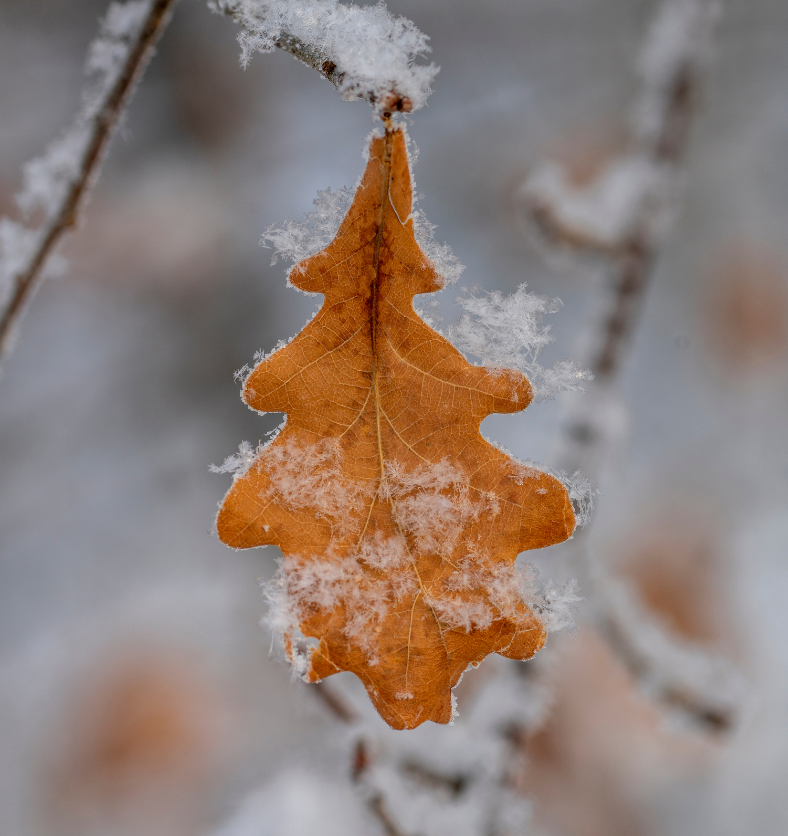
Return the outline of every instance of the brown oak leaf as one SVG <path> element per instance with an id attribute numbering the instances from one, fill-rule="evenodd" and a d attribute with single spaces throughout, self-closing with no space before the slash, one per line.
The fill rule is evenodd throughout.
<path id="1" fill-rule="evenodd" d="M 428 720 L 446 724 L 452 717 L 451 691 L 465 670 L 493 652 L 515 659 L 529 659 L 545 642 L 544 626 L 525 601 L 521 577 L 513 566 L 519 552 L 564 541 L 576 524 L 566 488 L 555 478 L 514 460 L 484 440 L 478 429 L 487 414 L 521 412 L 532 399 L 531 385 L 520 372 L 474 366 L 414 312 L 413 295 L 439 290 L 444 283 L 416 242 L 411 214 L 412 196 L 405 139 L 401 130 L 389 127 L 383 136 L 372 139 L 365 175 L 332 244 L 293 268 L 289 279 L 298 288 L 326 296 L 315 318 L 288 344 L 257 365 L 245 382 L 242 399 L 255 410 L 287 413 L 286 425 L 274 441 L 259 449 L 250 466 L 237 476 L 220 509 L 217 522 L 219 538 L 233 548 L 279 545 L 284 556 L 272 590 L 272 621 L 283 632 L 288 657 L 307 681 L 314 682 L 342 670 L 351 671 L 361 679 L 380 715 L 394 728 L 413 728 Z"/>

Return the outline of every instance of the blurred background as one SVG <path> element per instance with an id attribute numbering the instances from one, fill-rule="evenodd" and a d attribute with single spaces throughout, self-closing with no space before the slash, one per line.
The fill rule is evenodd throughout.
<path id="1" fill-rule="evenodd" d="M 258 582 L 274 572 L 276 549 L 232 553 L 212 535 L 213 516 L 230 480 L 208 472 L 245 439 L 257 443 L 281 418 L 255 415 L 241 403 L 232 372 L 302 327 L 320 301 L 285 288 L 285 267 L 257 244 L 267 225 L 309 212 L 316 190 L 355 184 L 372 120 L 367 105 L 341 102 L 330 85 L 284 53 L 256 57 L 245 72 L 239 67 L 235 24 L 209 12 L 202 0 L 181 0 L 115 141 L 81 227 L 64 248 L 71 268 L 37 294 L 0 381 L 0 831 L 8 836 L 67 834 L 285 836 L 375 833 L 348 784 L 344 731 L 321 703 L 269 655 L 270 638 L 256 625 L 263 609 Z M 627 409 L 619 445 L 603 479 L 592 535 L 595 554 L 634 581 L 649 609 L 676 633 L 719 650 L 738 665 L 748 685 L 743 712 L 731 734 L 713 737 L 670 725 L 603 645 L 581 631 L 548 645 L 556 694 L 550 720 L 527 746 L 523 788 L 534 803 L 530 833 L 551 836 L 687 834 L 783 836 L 788 830 L 788 436 L 788 5 L 781 0 L 725 1 L 691 139 L 679 214 L 663 249 L 622 381 Z M 637 80 L 634 63 L 658 0 L 390 0 L 388 7 L 428 33 L 440 72 L 428 107 L 413 117 L 409 133 L 420 150 L 415 172 L 422 209 L 467 268 L 459 284 L 509 292 L 525 280 L 532 291 L 563 299 L 545 361 L 583 357 L 605 267 L 573 258 L 549 265 L 525 230 L 515 194 L 529 171 L 549 157 L 561 159 L 581 184 L 624 147 Z M 3 0 L 0 12 L 0 214 L 13 213 L 20 168 L 68 124 L 78 107 L 85 51 L 106 5 L 102 0 Z M 514 416 L 492 416 L 482 430 L 519 456 L 550 464 L 561 398 Z M 459 316 L 449 289 L 440 304 L 446 321 Z M 549 576 L 550 550 L 536 557 Z"/>

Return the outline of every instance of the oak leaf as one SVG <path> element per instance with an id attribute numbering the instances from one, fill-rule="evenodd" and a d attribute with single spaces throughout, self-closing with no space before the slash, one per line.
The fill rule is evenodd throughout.
<path id="1" fill-rule="evenodd" d="M 295 266 L 289 280 L 298 288 L 326 296 L 318 315 L 289 343 L 258 364 L 245 381 L 242 398 L 254 410 L 287 413 L 285 428 L 236 478 L 221 506 L 216 524 L 221 541 L 234 548 L 279 545 L 284 556 L 271 593 L 274 620 L 283 633 L 288 655 L 306 681 L 315 682 L 343 669 L 360 677 L 379 713 L 393 728 L 414 728 L 427 720 L 447 724 L 452 716 L 451 691 L 465 670 L 493 652 L 515 659 L 529 659 L 545 642 L 544 626 L 526 603 L 514 563 L 519 552 L 560 542 L 570 537 L 576 522 L 566 489 L 557 479 L 511 458 L 481 438 L 479 424 L 488 414 L 521 412 L 533 398 L 530 384 L 520 372 L 474 366 L 414 312 L 413 295 L 439 290 L 444 283 L 416 242 L 411 214 L 412 197 L 406 143 L 401 130 L 390 128 L 372 140 L 365 174 L 337 234 L 326 249 Z"/>

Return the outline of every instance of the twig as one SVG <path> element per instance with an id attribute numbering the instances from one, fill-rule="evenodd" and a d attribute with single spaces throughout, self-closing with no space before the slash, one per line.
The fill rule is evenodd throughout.
<path id="1" fill-rule="evenodd" d="M 397 826 L 389 813 L 388 808 L 382 795 L 378 793 L 368 799 L 368 806 L 380 823 L 386 836 L 407 836 Z"/>
<path id="2" fill-rule="evenodd" d="M 730 731 L 736 721 L 736 712 L 732 700 L 726 699 L 726 695 L 720 693 L 718 702 L 714 705 L 705 693 L 701 693 L 691 684 L 674 675 L 667 681 L 663 683 L 658 695 L 661 702 L 671 708 L 691 717 L 697 726 L 712 734 L 717 734 Z M 643 680 L 649 678 L 652 672 L 653 660 L 639 650 L 631 640 L 631 634 L 619 620 L 607 614 L 600 620 L 599 626 L 601 635 L 636 678 Z M 701 662 L 717 661 L 705 656 Z"/>
<path id="3" fill-rule="evenodd" d="M 129 100 L 132 91 L 143 73 L 152 52 L 152 48 L 166 26 L 176 0 L 151 0 L 149 10 L 139 30 L 135 41 L 130 45 L 125 62 L 115 82 L 105 94 L 91 118 L 90 133 L 76 176 L 65 191 L 58 206 L 54 208 L 39 234 L 39 240 L 27 263 L 12 280 L 12 291 L 0 314 L 0 358 L 7 351 L 15 326 L 40 283 L 47 261 L 65 234 L 76 225 L 90 189 L 95 182 L 109 142 Z"/>

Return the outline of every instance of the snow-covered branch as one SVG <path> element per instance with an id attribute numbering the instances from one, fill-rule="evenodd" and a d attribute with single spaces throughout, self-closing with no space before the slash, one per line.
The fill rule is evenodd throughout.
<path id="1" fill-rule="evenodd" d="M 38 216 L 43 218 L 38 226 L 30 227 L 6 218 L 0 219 L 0 355 L 7 349 L 15 326 L 51 262 L 51 257 L 66 232 L 76 225 L 90 189 L 95 182 L 109 142 L 152 52 L 152 48 L 168 21 L 176 0 L 130 0 L 124 3 L 112 3 L 100 25 L 100 35 L 90 44 L 85 67 L 90 80 L 83 94 L 82 106 L 72 127 L 50 146 L 42 157 L 33 160 L 24 167 L 24 186 L 16 201 L 27 218 Z"/>
<path id="2" fill-rule="evenodd" d="M 439 69 L 434 64 L 416 64 L 429 51 L 428 38 L 408 19 L 392 16 L 382 3 L 363 7 L 330 0 L 305 0 L 295 3 L 290 0 L 211 0 L 211 8 L 232 18 L 243 28 L 239 35 L 242 65 L 247 65 L 255 51 L 267 52 L 279 48 L 291 54 L 332 82 L 345 100 L 363 99 L 372 105 L 380 115 L 414 111 L 424 106 L 431 91 L 431 84 Z"/>
<path id="3" fill-rule="evenodd" d="M 711 36 L 718 9 L 712 0 L 669 0 L 660 8 L 638 61 L 643 86 L 633 116 L 634 151 L 610 162 L 595 181 L 579 189 L 572 186 L 563 168 L 553 161 L 536 169 L 523 185 L 520 198 L 533 226 L 551 246 L 600 254 L 609 260 L 612 289 L 587 364 L 595 380 L 587 395 L 570 406 L 558 440 L 557 465 L 568 472 L 580 471 L 597 483 L 625 419 L 617 385 L 659 253 L 677 205 L 678 181 L 698 100 L 701 76 L 709 54 Z M 736 717 L 740 695 L 734 672 L 720 660 L 705 656 L 700 649 L 687 647 L 646 614 L 622 583 L 589 568 L 587 546 L 581 533 L 574 544 L 575 570 L 594 601 L 593 620 L 616 654 L 644 686 L 657 699 L 712 730 L 728 729 Z"/>

